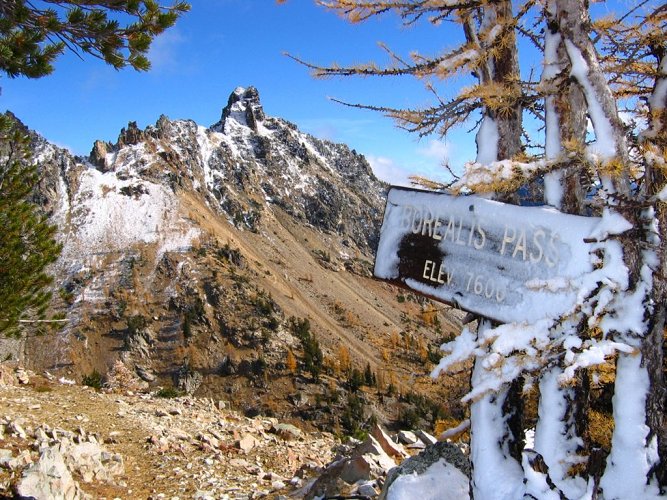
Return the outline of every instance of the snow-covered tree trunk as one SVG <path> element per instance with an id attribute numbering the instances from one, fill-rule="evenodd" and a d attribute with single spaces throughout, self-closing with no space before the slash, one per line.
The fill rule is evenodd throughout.
<path id="1" fill-rule="evenodd" d="M 648 331 L 641 348 L 643 363 L 646 368 L 650 389 L 646 398 L 646 420 L 649 430 L 648 439 L 658 438 L 658 459 L 649 475 L 654 475 L 662 491 L 667 491 L 667 418 L 664 414 L 667 410 L 667 382 L 664 371 L 665 363 L 664 357 L 667 346 L 665 330 L 667 291 L 667 243 L 662 235 L 667 227 L 667 209 L 664 202 L 656 203 L 654 218 L 657 225 L 655 239 L 658 269 L 653 275 L 653 285 L 651 294 L 654 304 L 653 314 L 648 320 Z M 654 153 L 667 150 L 667 50 L 656 47 L 655 55 L 658 60 L 658 74 L 649 103 L 649 127 L 642 135 L 641 140 L 644 146 L 646 166 L 644 195 L 648 198 L 657 197 L 665 200 L 661 192 L 664 188 L 666 179 L 664 159 Z"/>
<path id="2" fill-rule="evenodd" d="M 540 88 L 545 95 L 545 157 L 552 165 L 553 170 L 545 175 L 545 202 L 567 213 L 582 214 L 585 192 L 582 188 L 582 165 L 572 159 L 564 151 L 563 144 L 579 144 L 583 147 L 586 130 L 585 101 L 579 87 L 573 83 L 569 77 L 570 66 L 562 35 L 557 28 L 558 0 L 547 0 L 543 6 L 547 27 L 545 35 L 544 66 Z M 542 373 L 539 384 L 540 396 L 535 434 L 535 449 L 548 469 L 541 476 L 537 470 L 526 471 L 532 493 L 538 497 L 543 494 L 547 478 L 551 481 L 550 490 L 569 498 L 581 498 L 587 489 L 587 482 L 583 477 L 571 475 L 572 467 L 585 463 L 587 420 L 584 415 L 588 407 L 588 374 L 584 371 L 566 386 L 560 385 L 564 370 L 561 359 Z M 582 325 L 572 325 L 573 333 L 583 334 Z M 524 460 L 524 468 L 536 469 L 530 460 Z"/>
<path id="3" fill-rule="evenodd" d="M 647 483 L 648 478 L 658 461 L 658 443 L 657 436 L 651 434 L 650 428 L 646 423 L 646 401 L 651 386 L 647 370 L 640 353 L 634 354 L 620 354 L 617 364 L 614 396 L 613 403 L 615 424 L 610 455 L 608 456 L 606 469 L 600 483 L 605 499 L 630 500 L 656 498 L 659 492 L 656 480 Z"/>
<path id="4" fill-rule="evenodd" d="M 557 0 L 556 17 L 559 32 L 570 62 L 570 75 L 577 83 L 585 98 L 587 112 L 593 126 L 596 140 L 590 147 L 591 153 L 598 155 L 603 161 L 615 158 L 624 165 L 629 165 L 629 153 L 624 126 L 620 119 L 615 99 L 609 86 L 607 78 L 600 68 L 595 48 L 590 38 L 590 26 L 591 22 L 588 11 L 588 0 Z"/>
<path id="5" fill-rule="evenodd" d="M 662 329 L 662 313 L 655 310 L 657 298 L 662 294 L 654 288 L 653 271 L 664 267 L 659 264 L 656 252 L 660 245 L 654 209 L 642 209 L 642 200 L 628 201 L 626 196 L 630 191 L 629 175 L 630 155 L 625 129 L 620 119 L 614 98 L 606 78 L 599 66 L 595 49 L 590 39 L 587 3 L 581 0 L 558 0 L 557 23 L 571 66 L 571 76 L 577 83 L 585 97 L 587 112 L 593 126 L 596 141 L 588 147 L 589 153 L 598 159 L 602 186 L 610 196 L 608 203 L 611 211 L 623 214 L 634 227 L 633 231 L 620 237 L 627 276 L 621 289 L 616 289 L 614 299 L 608 305 L 600 326 L 604 335 L 635 348 L 635 353 L 619 353 L 613 403 L 615 424 L 611 449 L 600 485 L 606 498 L 647 498 L 658 493 L 655 471 L 658 464 L 658 437 L 663 430 L 661 420 L 654 415 L 657 408 L 664 405 L 664 399 L 650 395 L 655 391 L 662 392 L 663 377 L 656 373 L 655 362 L 662 364 L 662 342 L 656 338 L 655 332 Z M 653 324 L 657 313 L 658 325 Z M 660 86 L 659 78 L 656 87 Z"/>
<path id="6" fill-rule="evenodd" d="M 513 14 L 511 1 L 504 0 L 487 4 L 482 8 L 480 25 L 476 26 L 470 17 L 463 23 L 467 41 L 482 50 L 486 50 L 485 44 L 495 36 L 503 36 L 507 39 L 503 45 L 477 74 L 480 84 L 495 84 L 504 89 L 504 97 L 500 108 L 484 107 L 481 125 L 476 136 L 477 150 L 476 163 L 488 164 L 505 159 L 511 159 L 521 152 L 522 112 L 518 51 L 515 34 L 512 25 Z M 524 491 L 521 455 L 523 444 L 521 381 L 517 380 L 495 393 L 485 395 L 471 405 L 471 460 L 473 467 L 471 490 L 475 498 L 490 499 L 501 499 L 520 498 Z M 472 377 L 473 389 L 484 377 L 486 355 L 480 355 L 475 361 Z M 482 335 L 484 330 L 491 327 L 489 320 L 479 320 L 478 335 Z"/>
<path id="7" fill-rule="evenodd" d="M 573 84 L 569 76 L 570 64 L 557 23 L 558 0 L 547 0 L 544 9 L 546 24 L 543 73 L 540 85 L 545 97 L 545 158 L 556 165 L 554 170 L 545 175 L 545 202 L 567 213 L 582 215 L 585 194 L 582 185 L 582 165 L 564 151 L 564 144 L 584 146 L 587 122 L 584 96 L 579 86 Z"/>
<path id="8" fill-rule="evenodd" d="M 471 428 L 471 456 L 472 468 L 471 489 L 474 498 L 487 500 L 505 500 L 522 498 L 524 490 L 522 467 L 516 457 L 514 426 L 512 420 L 516 415 L 512 410 L 511 386 L 507 385 L 497 392 L 487 394 L 471 404 L 470 414 Z M 486 376 L 485 355 L 476 358 L 472 376 L 472 387 L 478 386 Z M 482 333 L 491 326 L 488 320 L 479 321 L 478 334 Z"/>
<path id="9" fill-rule="evenodd" d="M 587 483 L 582 477 L 571 477 L 570 469 L 586 459 L 579 454 L 585 445 L 577 426 L 581 417 L 577 412 L 580 407 L 578 401 L 580 383 L 572 387 L 562 387 L 560 383 L 563 373 L 562 367 L 555 366 L 543 374 L 540 381 L 540 399 L 538 409 L 538 419 L 535 432 L 535 451 L 539 453 L 548 469 L 548 474 L 555 487 L 568 498 L 582 498 L 587 488 Z"/>

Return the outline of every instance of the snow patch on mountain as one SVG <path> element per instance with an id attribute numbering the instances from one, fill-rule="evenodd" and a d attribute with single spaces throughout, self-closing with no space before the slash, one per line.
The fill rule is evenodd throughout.
<path id="1" fill-rule="evenodd" d="M 93 168 L 89 168 L 80 175 L 80 187 L 74 202 L 75 210 L 72 222 L 75 227 L 65 245 L 64 256 L 80 256 L 82 250 L 90 254 L 96 254 L 123 251 L 138 243 L 158 243 L 158 255 L 162 253 L 190 247 L 199 234 L 199 230 L 184 219 L 178 199 L 163 186 L 143 179 L 133 178 L 122 180 L 113 172 L 103 173 Z"/>

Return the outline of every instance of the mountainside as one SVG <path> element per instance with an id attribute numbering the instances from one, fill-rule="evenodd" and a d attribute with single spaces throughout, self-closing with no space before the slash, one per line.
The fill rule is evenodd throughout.
<path id="1" fill-rule="evenodd" d="M 104 376 L 118 358 L 153 387 L 168 387 L 196 395 L 227 399 L 248 415 L 261 414 L 294 417 L 322 428 L 352 431 L 365 421 L 407 419 L 406 408 L 417 407 L 416 418 L 431 422 L 448 415 L 463 417 L 454 397 L 465 392 L 465 383 L 434 385 L 428 376 L 437 345 L 457 331 L 457 318 L 448 310 L 371 279 L 372 260 L 381 222 L 386 186 L 375 178 L 365 158 L 346 146 L 316 139 L 285 120 L 265 116 L 256 88 L 234 90 L 217 123 L 207 129 L 189 120 L 171 120 L 164 116 L 143 131 L 132 122 L 122 130 L 116 143 L 96 141 L 88 158 L 75 158 L 33 133 L 33 147 L 44 178 L 36 199 L 60 229 L 63 252 L 57 264 L 54 309 L 64 313 L 69 322 L 56 334 L 27 339 L 26 360 L 31 366 L 78 378 L 98 372 Z"/>

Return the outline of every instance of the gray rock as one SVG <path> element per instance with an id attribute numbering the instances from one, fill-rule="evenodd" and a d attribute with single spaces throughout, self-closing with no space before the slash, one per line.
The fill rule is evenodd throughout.
<path id="1" fill-rule="evenodd" d="M 220 444 L 220 441 L 215 437 L 207 433 L 200 433 L 197 437 L 199 440 L 213 448 L 219 448 Z"/>
<path id="2" fill-rule="evenodd" d="M 387 493 L 391 485 L 397 478 L 401 476 L 415 473 L 419 475 L 425 472 L 428 468 L 441 459 L 454 466 L 469 478 L 471 477 L 471 466 L 469 460 L 457 446 L 446 442 L 438 442 L 433 445 L 429 446 L 418 455 L 405 460 L 400 465 L 389 472 L 381 494 L 380 499 L 386 498 Z"/>
<path id="3" fill-rule="evenodd" d="M 193 394 L 203 382 L 203 378 L 202 374 L 192 369 L 188 366 L 182 366 L 176 376 L 176 387 L 182 391 L 189 395 Z"/>
<path id="4" fill-rule="evenodd" d="M 284 482 L 280 480 L 276 480 L 271 483 L 271 486 L 273 490 L 280 490 L 284 488 L 286 486 Z"/>
<path id="5" fill-rule="evenodd" d="M 13 454 L 12 450 L 8 449 L 0 449 L 0 467 L 9 468 L 10 468 L 11 461 L 12 463 Z"/>
<path id="6" fill-rule="evenodd" d="M 276 434 L 282 438 L 286 440 L 290 440 L 299 439 L 303 437 L 303 432 L 294 425 L 284 423 L 280 423 L 273 426 L 271 431 Z"/>
<path id="7" fill-rule="evenodd" d="M 83 479 L 87 483 L 94 481 L 101 481 L 109 483 L 113 482 L 115 477 L 124 473 L 124 466 L 122 456 L 110 453 L 103 449 L 99 444 L 90 442 L 83 442 L 77 445 L 67 446 L 59 445 L 59 449 L 64 457 L 66 462 L 71 470 L 77 472 Z"/>
<path id="8" fill-rule="evenodd" d="M 22 439 L 27 439 L 27 435 L 26 432 L 22 426 L 17 422 L 13 422 L 10 424 L 10 428 L 13 434 L 18 437 Z"/>
<path id="9" fill-rule="evenodd" d="M 362 455 L 345 461 L 340 473 L 340 478 L 348 484 L 353 484 L 362 480 L 370 480 L 371 470 L 373 466 L 370 458 Z"/>
<path id="10" fill-rule="evenodd" d="M 156 380 L 156 375 L 150 370 L 140 365 L 135 365 L 135 371 L 139 377 L 143 380 L 147 382 L 152 382 Z"/>
<path id="11" fill-rule="evenodd" d="M 368 436 L 366 440 L 355 448 L 352 452 L 352 457 L 356 457 L 363 456 L 371 458 L 375 467 L 374 471 L 376 476 L 386 474 L 388 471 L 396 466 L 396 462 L 384 451 L 380 443 L 372 436 Z M 377 470 L 378 468 L 382 470 Z"/>
<path id="12" fill-rule="evenodd" d="M 65 463 L 63 456 L 57 449 L 52 447 L 45 450 L 40 457 L 39 461 L 26 469 L 16 488 L 16 492 L 19 497 L 25 498 L 61 500 L 77 500 L 84 497 L 78 485 L 74 480 Z"/>
<path id="13" fill-rule="evenodd" d="M 355 492 L 357 495 L 364 496 L 372 498 L 377 497 L 379 494 L 375 488 L 373 482 L 368 483 L 364 483 L 358 486 Z"/>
<path id="14" fill-rule="evenodd" d="M 433 445 L 438 442 L 436 438 L 428 433 L 422 430 L 418 430 L 416 433 L 418 438 L 426 445 Z"/>
<path id="15" fill-rule="evenodd" d="M 418 442 L 418 438 L 414 432 L 408 431 L 403 430 L 398 433 L 398 438 L 399 442 L 404 443 L 402 444 L 410 445 L 414 444 Z"/>
<path id="16" fill-rule="evenodd" d="M 409 455 L 407 453 L 400 444 L 394 442 L 384 431 L 379 425 L 375 425 L 371 430 L 371 436 L 375 438 L 382 448 L 389 456 L 401 459 L 405 458 Z"/>

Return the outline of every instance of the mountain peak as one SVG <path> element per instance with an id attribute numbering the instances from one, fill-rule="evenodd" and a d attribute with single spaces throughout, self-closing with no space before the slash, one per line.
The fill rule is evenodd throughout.
<path id="1" fill-rule="evenodd" d="M 257 133 L 258 129 L 258 122 L 264 121 L 265 117 L 262 105 L 260 101 L 259 93 L 255 87 L 251 86 L 247 88 L 238 87 L 233 91 L 229 97 L 227 105 L 223 108 L 221 120 L 216 126 L 224 131 L 231 126 L 232 121 L 242 126 L 248 127 Z"/>

